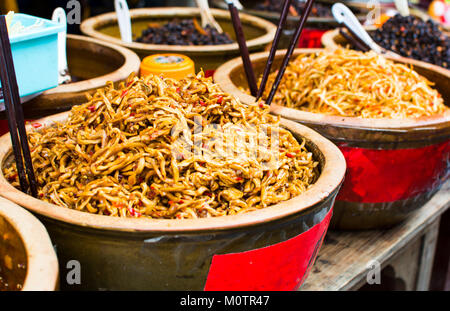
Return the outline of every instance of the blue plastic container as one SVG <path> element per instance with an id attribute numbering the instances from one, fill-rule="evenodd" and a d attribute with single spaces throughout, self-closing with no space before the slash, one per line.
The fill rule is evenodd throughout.
<path id="1" fill-rule="evenodd" d="M 57 44 L 59 32 L 66 31 L 66 25 L 59 24 L 53 21 L 19 13 L 20 14 L 14 14 L 11 26 L 20 21 L 24 27 L 34 25 L 38 19 L 43 21 L 43 25 L 38 28 L 34 28 L 26 32 L 10 35 L 10 40 L 15 70 L 20 96 L 22 97 L 41 92 L 48 89 L 58 86 L 58 51 Z"/>

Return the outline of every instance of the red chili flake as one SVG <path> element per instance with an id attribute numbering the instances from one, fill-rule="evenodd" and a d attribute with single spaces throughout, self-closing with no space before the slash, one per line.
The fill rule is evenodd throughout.
<path id="1" fill-rule="evenodd" d="M 136 217 L 140 217 L 142 214 L 134 209 L 135 208 L 130 207 L 132 208 L 128 208 L 128 210 L 131 216 Z"/>
<path id="2" fill-rule="evenodd" d="M 181 219 L 182 218 L 180 214 L 176 215 L 177 220 L 178 219 Z"/>
<path id="3" fill-rule="evenodd" d="M 138 206 L 142 207 L 143 206 L 143 202 L 141 201 L 139 201 L 138 204 Z"/>
<path id="4" fill-rule="evenodd" d="M 260 108 L 264 108 L 264 104 L 262 103 L 260 103 L 259 106 Z"/>
<path id="5" fill-rule="evenodd" d="M 153 132 L 150 136 L 150 140 L 151 138 L 152 140 L 158 137 L 159 135 L 159 131 L 157 131 Z"/>
<path id="6" fill-rule="evenodd" d="M 153 190 L 155 190 L 155 187 L 152 185 L 149 187 Z"/>
<path id="7" fill-rule="evenodd" d="M 205 195 L 211 197 L 212 197 L 212 193 L 210 192 L 204 192 Z"/>
<path id="8" fill-rule="evenodd" d="M 135 113 L 133 112 L 131 113 L 130 114 L 131 117 L 135 116 Z"/>
<path id="9" fill-rule="evenodd" d="M 175 203 L 173 201 L 169 201 L 168 203 L 169 205 L 173 205 Z"/>
<path id="10" fill-rule="evenodd" d="M 176 89 L 177 94 L 178 93 L 182 92 L 181 91 L 181 90 L 178 86 Z"/>
<path id="11" fill-rule="evenodd" d="M 93 150 L 92 152 L 91 150 L 89 153 L 90 156 L 93 156 L 94 154 Z"/>
<path id="12" fill-rule="evenodd" d="M 241 181 L 244 179 L 241 177 L 236 177 L 236 181 Z"/>
<path id="13" fill-rule="evenodd" d="M 40 198 L 43 198 L 44 196 L 43 192 L 42 194 L 41 192 L 39 195 Z"/>
<path id="14" fill-rule="evenodd" d="M 123 91 L 120 97 L 122 98 L 128 93 L 128 89 L 127 89 Z"/>
<path id="15" fill-rule="evenodd" d="M 180 201 L 177 203 L 182 204 L 185 202 L 183 200 L 178 200 Z"/>
<path id="16" fill-rule="evenodd" d="M 40 123 L 33 123 L 31 124 L 34 128 L 38 128 L 42 126 Z"/>
<path id="17" fill-rule="evenodd" d="M 294 154 L 290 153 L 286 153 L 286 156 L 290 158 L 294 158 L 296 156 Z"/>
<path id="18" fill-rule="evenodd" d="M 199 101 L 199 104 L 202 106 L 207 106 L 207 104 L 203 101 Z"/>
<path id="19" fill-rule="evenodd" d="M 217 102 L 218 104 L 222 104 L 223 102 L 223 96 L 219 96 Z"/>
<path id="20" fill-rule="evenodd" d="M 96 108 L 95 105 L 91 105 L 93 106 L 89 106 L 88 108 L 91 112 L 95 112 Z"/>
<path id="21" fill-rule="evenodd" d="M 130 80 L 127 84 L 127 88 L 128 87 L 133 83 L 133 79 L 131 82 Z"/>

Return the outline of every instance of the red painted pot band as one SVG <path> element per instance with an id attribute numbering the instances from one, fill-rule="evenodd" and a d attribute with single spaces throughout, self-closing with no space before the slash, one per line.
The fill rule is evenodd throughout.
<path id="1" fill-rule="evenodd" d="M 368 203 L 390 202 L 405 199 L 434 189 L 448 178 L 450 166 L 450 140 L 445 142 L 421 148 L 392 150 L 379 150 L 339 146 L 347 161 L 347 171 L 344 183 L 338 195 L 337 200 Z"/>
<path id="2" fill-rule="evenodd" d="M 291 239 L 266 247 L 249 251 L 238 253 L 219 255 L 214 255 L 212 261 L 204 290 L 237 291 L 241 290 L 250 291 L 274 291 L 295 290 L 302 284 L 314 262 L 316 256 L 327 230 L 333 210 L 331 208 L 322 221 L 314 226 L 309 230 Z"/>

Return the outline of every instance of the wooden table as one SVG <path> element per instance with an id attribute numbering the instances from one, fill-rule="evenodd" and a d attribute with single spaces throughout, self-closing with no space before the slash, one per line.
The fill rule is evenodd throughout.
<path id="1" fill-rule="evenodd" d="M 441 216 L 450 206 L 450 181 L 447 181 L 439 192 L 425 205 L 405 221 L 391 229 L 385 230 L 345 231 L 329 231 L 308 278 L 300 290 L 372 290 L 376 289 L 395 290 L 428 290 L 430 282 Z M 376 268 L 375 263 L 381 270 L 380 284 L 374 284 Z M 370 280 L 371 285 L 367 283 L 368 275 Z"/>

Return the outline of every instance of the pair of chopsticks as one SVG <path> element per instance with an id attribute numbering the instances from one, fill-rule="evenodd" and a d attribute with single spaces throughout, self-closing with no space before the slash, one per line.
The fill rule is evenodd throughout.
<path id="1" fill-rule="evenodd" d="M 1 15 L 0 18 L 0 76 L 3 95 L 8 121 L 8 125 L 11 137 L 12 145 L 18 173 L 21 190 L 26 194 L 29 190 L 34 197 L 37 197 L 37 185 L 34 173 L 26 132 L 23 111 L 20 99 L 9 38 L 5 16 Z"/>
<path id="2" fill-rule="evenodd" d="M 367 52 L 372 49 L 365 43 L 349 28 L 344 24 L 345 29 L 346 27 L 347 32 L 345 31 L 341 28 L 339 28 L 339 34 L 342 36 L 350 43 L 355 47 L 360 50 L 364 52 Z"/>
<path id="3" fill-rule="evenodd" d="M 252 96 L 255 96 L 257 101 L 260 99 L 264 92 L 269 74 L 273 63 L 283 28 L 284 28 L 291 4 L 292 0 L 285 0 L 280 17 L 280 18 L 273 42 L 259 88 L 258 88 L 244 37 L 240 35 L 242 28 L 238 14 L 236 9 L 231 1 L 227 1 L 238 41 L 246 75 L 249 86 Z M 270 93 L 266 100 L 266 104 L 270 105 L 281 82 L 281 80 L 284 74 L 303 30 L 306 21 L 311 11 L 314 0 L 307 0 L 307 2 L 303 13 L 299 20 L 296 29 L 275 80 Z"/>

